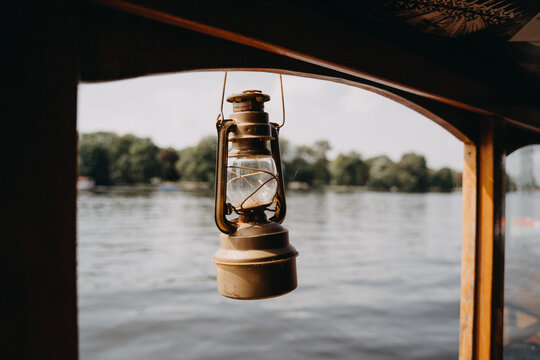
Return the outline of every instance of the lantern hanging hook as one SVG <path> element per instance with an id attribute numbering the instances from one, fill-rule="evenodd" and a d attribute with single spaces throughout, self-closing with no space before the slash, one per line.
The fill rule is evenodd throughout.
<path id="1" fill-rule="evenodd" d="M 224 76 L 221 101 L 220 112 L 217 117 L 217 122 L 219 123 L 225 119 L 224 117 L 223 110 L 224 98 L 226 86 L 227 78 L 227 71 L 224 71 Z M 284 126 L 285 122 L 285 113 L 284 94 L 282 76 L 281 72 L 279 75 L 280 81 L 280 85 L 282 104 L 282 122 L 280 125 L 276 125 L 278 129 Z"/>
<path id="2" fill-rule="evenodd" d="M 224 120 L 223 110 L 224 98 L 225 91 L 227 78 L 227 70 L 226 72 L 225 70 L 224 75 L 223 85 L 221 102 L 220 113 L 217 117 L 217 122 L 219 123 Z"/>
<path id="3" fill-rule="evenodd" d="M 282 75 L 280 72 L 279 76 L 280 80 L 280 84 L 282 103 L 282 115 L 283 113 L 282 120 L 282 124 L 277 126 L 278 129 L 284 126 L 285 122 L 285 109 L 284 98 L 283 83 L 282 79 Z"/>

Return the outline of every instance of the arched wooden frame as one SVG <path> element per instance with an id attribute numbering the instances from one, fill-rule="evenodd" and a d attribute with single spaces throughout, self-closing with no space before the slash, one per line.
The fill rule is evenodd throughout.
<path id="1" fill-rule="evenodd" d="M 504 265 L 504 206 L 503 165 L 505 154 L 525 145 L 540 142 L 540 112 L 531 99 L 515 99 L 510 92 L 500 93 L 410 51 L 399 48 L 369 32 L 348 33 L 338 24 L 318 18 L 306 9 L 292 6 L 284 11 L 283 4 L 268 9 L 268 17 L 281 18 L 270 30 L 257 26 L 258 16 L 250 16 L 255 22 L 243 24 L 229 20 L 236 10 L 221 1 L 215 3 L 222 15 L 212 18 L 199 8 L 203 2 L 152 1 L 152 8 L 147 1 L 100 0 L 92 1 L 53 0 L 12 6 L 6 27 L 13 30 L 8 37 L 5 53 L 9 55 L 7 132 L 6 147 L 10 150 L 5 167 L 11 170 L 6 176 L 10 185 L 4 203 L 7 210 L 3 240 L 4 265 L 2 308 L 7 309 L 3 323 L 10 330 L 1 351 L 5 358 L 32 359 L 44 357 L 74 359 L 78 357 L 76 277 L 76 122 L 77 84 L 81 81 L 104 81 L 158 73 L 207 69 L 260 69 L 331 80 L 376 91 L 420 112 L 438 123 L 465 143 L 465 159 L 463 185 L 464 213 L 460 342 L 460 360 L 502 358 L 502 320 Z M 312 42 L 291 43 L 287 37 L 273 38 L 273 31 L 288 26 L 280 35 L 286 34 L 293 24 L 298 31 L 325 40 L 322 47 Z M 399 57 L 401 66 L 391 67 L 380 61 L 387 56 Z M 185 18 L 178 13 L 178 3 L 185 7 Z M 259 10 L 255 5 L 241 10 L 254 13 Z M 42 178 L 50 184 L 44 189 Z M 438 81 L 428 78 L 435 73 Z"/>

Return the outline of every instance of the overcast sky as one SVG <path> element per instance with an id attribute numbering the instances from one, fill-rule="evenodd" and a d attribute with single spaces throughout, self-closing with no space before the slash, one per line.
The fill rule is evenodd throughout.
<path id="1" fill-rule="evenodd" d="M 365 157 L 386 154 L 396 161 L 405 152 L 413 151 L 425 155 L 429 166 L 435 168 L 448 166 L 458 170 L 462 169 L 463 144 L 435 123 L 412 110 L 384 97 L 361 89 L 325 81 L 289 76 L 283 76 L 286 112 L 286 124 L 280 134 L 294 144 L 309 144 L 321 139 L 327 139 L 332 146 L 331 158 L 340 152 L 357 151 Z M 223 77 L 223 72 L 194 72 L 180 74 L 155 76 L 105 83 L 79 85 L 78 106 L 78 128 L 80 132 L 111 131 L 121 134 L 130 133 L 151 138 L 158 146 L 180 148 L 196 144 L 201 137 L 216 134 L 215 123 L 220 105 Z M 282 116 L 278 74 L 251 72 L 229 72 L 225 96 L 250 89 L 258 89 L 270 95 L 272 100 L 265 107 L 273 122 L 280 122 Z M 228 116 L 232 111 L 232 106 L 225 101 L 224 112 Z"/>

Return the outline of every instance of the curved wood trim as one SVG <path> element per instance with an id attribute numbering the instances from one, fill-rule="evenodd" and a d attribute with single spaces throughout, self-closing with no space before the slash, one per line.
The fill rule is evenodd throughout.
<path id="1" fill-rule="evenodd" d="M 388 79 L 363 72 L 353 68 L 329 61 L 265 41 L 191 20 L 147 6 L 136 4 L 126 0 L 92 0 L 93 2 L 116 9 L 160 22 L 194 31 L 263 50 L 309 63 L 353 76 L 376 82 L 380 84 L 428 98 L 447 104 L 480 114 L 487 115 L 494 115 L 488 111 L 468 104 L 414 88 Z"/>
<path id="2" fill-rule="evenodd" d="M 426 103 L 422 107 L 422 98 L 415 98 L 416 102 L 406 97 L 412 97 L 407 93 L 402 93 L 399 95 L 394 92 L 378 87 L 353 80 L 345 78 L 339 78 L 331 76 L 312 73 L 308 73 L 284 69 L 262 68 L 217 68 L 213 69 L 206 69 L 203 71 L 227 71 L 229 72 L 240 71 L 263 72 L 281 74 L 306 78 L 328 81 L 362 89 L 368 91 L 372 92 L 397 102 L 415 111 L 438 124 L 462 142 L 473 142 L 473 134 L 465 132 L 457 126 L 429 109 L 429 105 Z M 436 102 L 430 105 L 438 105 Z M 466 116 L 464 113 L 460 115 Z"/>
<path id="3" fill-rule="evenodd" d="M 84 41 L 82 75 L 83 81 L 99 81 L 130 78 L 146 75 L 190 71 L 233 70 L 263 71 L 287 74 L 336 82 L 368 90 L 390 98 L 426 116 L 447 130 L 463 142 L 477 142 L 479 123 L 484 115 L 462 109 L 405 91 L 291 58 L 197 32 L 159 22 L 140 16 L 121 11 L 117 11 L 87 1 L 84 8 L 83 37 Z"/>
<path id="4" fill-rule="evenodd" d="M 507 156 L 513 152 L 523 147 L 536 144 L 540 144 L 540 133 L 536 132 L 526 131 L 523 127 L 510 126 L 509 123 L 506 127 L 505 136 L 505 140 L 504 144 Z"/>
<path id="5" fill-rule="evenodd" d="M 331 14 L 326 14 L 292 3 L 277 3 L 273 6 L 260 5 L 240 8 L 217 1 L 210 1 L 203 4 L 170 2 L 165 0 L 148 2 L 141 0 L 86 0 L 93 3 L 168 25 L 254 48 L 340 73 L 345 77 L 352 77 L 376 83 L 381 86 L 412 94 L 485 116 L 497 116 L 540 131 L 539 110 L 531 89 L 528 93 L 522 93 L 522 83 L 510 81 L 510 86 L 495 86 L 490 75 L 485 78 L 466 75 L 467 71 L 446 61 L 432 59 L 419 49 L 430 45 L 404 35 L 401 44 L 389 39 L 382 25 L 370 17 L 369 12 L 355 14 L 361 17 L 355 20 L 365 25 L 359 27 Z M 460 63 L 466 60 L 478 68 L 477 59 L 469 58 L 466 52 L 460 53 L 454 60 Z M 433 52 L 444 52 L 450 50 L 433 44 Z M 319 47 L 312 37 L 320 37 L 322 42 Z M 314 22 L 319 24 L 310 31 L 305 30 Z M 269 26 L 261 26 L 255 19 L 265 21 Z M 287 32 L 295 31 L 296 36 L 287 36 Z"/>

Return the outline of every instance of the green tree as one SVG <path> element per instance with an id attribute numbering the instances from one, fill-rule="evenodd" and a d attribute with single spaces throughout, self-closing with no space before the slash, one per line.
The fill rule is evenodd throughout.
<path id="1" fill-rule="evenodd" d="M 107 150 L 103 145 L 91 139 L 86 139 L 80 142 L 79 151 L 79 174 L 83 176 L 87 176 L 93 179 L 96 185 L 110 185 L 109 162 L 109 158 Z"/>
<path id="2" fill-rule="evenodd" d="M 314 162 L 311 166 L 313 179 L 312 183 L 317 186 L 329 184 L 331 180 L 331 174 L 329 168 L 329 161 L 325 159 L 319 159 Z"/>
<path id="3" fill-rule="evenodd" d="M 307 183 L 309 186 L 313 185 L 313 181 L 314 177 L 313 170 L 312 166 L 308 162 L 308 161 L 302 157 L 297 156 L 289 162 L 284 165 L 284 181 L 287 183 L 294 181 Z"/>
<path id="4" fill-rule="evenodd" d="M 303 159 L 308 163 L 313 163 L 315 160 L 315 153 L 313 148 L 309 146 L 305 145 L 299 145 L 294 148 L 294 155 L 293 159 L 299 158 Z"/>
<path id="5" fill-rule="evenodd" d="M 215 179 L 216 154 L 217 146 L 217 139 L 213 136 L 203 138 L 196 146 L 183 149 L 179 152 L 179 160 L 177 164 L 177 169 L 181 180 L 186 181 L 192 181 L 214 183 Z"/>
<path id="6" fill-rule="evenodd" d="M 150 138 L 140 138 L 130 134 L 119 136 L 113 133 L 105 132 L 95 132 L 97 133 L 81 134 L 79 144 L 79 155 L 81 170 L 81 175 L 86 174 L 94 179 L 97 184 L 123 184 L 144 183 L 149 182 L 151 178 L 161 175 L 161 164 L 158 159 L 159 148 L 152 142 Z M 93 167 L 95 170 L 88 170 Z"/>
<path id="7" fill-rule="evenodd" d="M 159 156 L 159 159 L 163 165 L 163 179 L 170 181 L 176 181 L 180 178 L 178 173 L 175 167 L 176 162 L 180 159 L 175 149 L 169 148 L 162 151 Z"/>
<path id="8" fill-rule="evenodd" d="M 133 183 L 149 183 L 152 178 L 160 176 L 162 172 L 161 164 L 158 159 L 159 149 L 151 140 L 150 138 L 136 138 L 136 140 L 132 142 L 129 148 L 130 178 Z"/>
<path id="9" fill-rule="evenodd" d="M 97 143 L 102 145 L 109 152 L 111 145 L 118 137 L 115 133 L 109 132 L 94 132 L 92 133 L 86 133 L 80 134 L 79 141 L 79 146 L 80 146 L 86 143 Z"/>
<path id="10" fill-rule="evenodd" d="M 349 185 L 351 186 L 366 185 L 369 175 L 369 169 L 358 153 L 354 152 L 350 152 L 347 154 L 339 154 L 337 158 L 331 163 L 330 167 L 333 180 L 337 185 Z"/>
<path id="11" fill-rule="evenodd" d="M 396 168 L 396 177 L 398 189 L 404 192 L 426 192 L 428 189 L 428 170 L 424 156 L 413 153 L 405 153 L 402 157 Z"/>
<path id="12" fill-rule="evenodd" d="M 329 162 L 327 157 L 327 153 L 331 148 L 330 144 L 325 140 L 320 140 L 315 142 L 312 146 L 308 146 L 304 145 L 298 146 L 292 152 L 287 141 L 286 146 L 286 151 L 284 156 L 282 156 L 282 161 L 284 170 L 284 180 L 287 184 L 292 181 L 304 182 L 311 186 L 313 185 L 318 186 L 328 184 L 331 179 L 331 174 L 329 170 Z"/>
<path id="13" fill-rule="evenodd" d="M 313 154 L 314 160 L 312 164 L 313 178 L 313 183 L 318 186 L 323 185 L 329 184 L 331 180 L 331 174 L 329 168 L 329 161 L 327 157 L 327 154 L 331 147 L 328 141 L 324 140 L 319 140 L 314 143 L 313 148 Z"/>
<path id="14" fill-rule="evenodd" d="M 331 151 L 331 146 L 329 142 L 326 140 L 317 140 L 313 145 L 313 153 L 314 159 L 315 161 L 320 160 L 327 160 L 327 154 L 330 149 Z"/>
<path id="15" fill-rule="evenodd" d="M 453 171 L 449 167 L 444 167 L 434 172 L 431 182 L 431 186 L 435 187 L 438 191 L 445 192 L 451 192 L 455 186 L 454 175 Z"/>
<path id="16" fill-rule="evenodd" d="M 135 143 L 136 136 L 129 134 L 128 134 L 112 139 L 109 148 L 111 159 L 111 175 L 113 183 L 118 184 L 131 184 L 135 182 L 133 178 L 129 150 L 134 141 Z"/>
<path id="17" fill-rule="evenodd" d="M 111 161 L 108 147 L 116 135 L 108 132 L 94 132 L 96 133 L 80 134 L 78 145 L 79 150 L 78 154 L 79 174 L 83 176 L 87 176 L 93 179 L 97 185 L 108 185 L 111 183 L 110 168 Z"/>
<path id="18" fill-rule="evenodd" d="M 368 187 L 373 190 L 380 191 L 388 191 L 395 187 L 397 182 L 396 175 L 396 165 L 391 159 L 384 155 L 382 155 L 366 160 L 366 164 L 368 165 L 369 169 L 369 177 L 367 183 Z"/>

